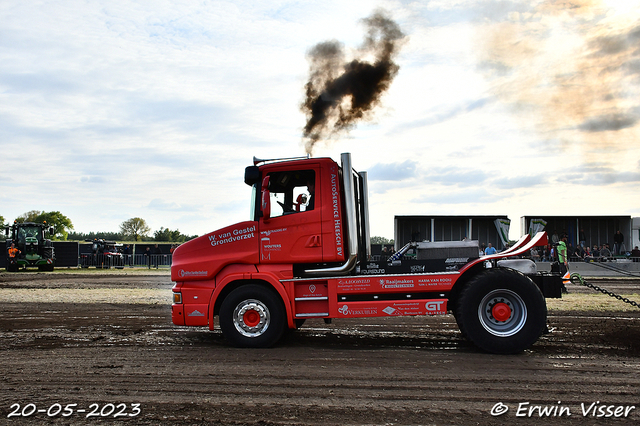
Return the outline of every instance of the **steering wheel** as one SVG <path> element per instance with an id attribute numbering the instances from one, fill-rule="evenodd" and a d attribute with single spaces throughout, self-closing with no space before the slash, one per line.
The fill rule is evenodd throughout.
<path id="1" fill-rule="evenodd" d="M 286 205 L 283 203 L 279 201 L 276 202 L 282 207 L 283 211 L 284 212 L 288 213 L 290 212 L 294 212 L 293 207 L 291 206 Z"/>

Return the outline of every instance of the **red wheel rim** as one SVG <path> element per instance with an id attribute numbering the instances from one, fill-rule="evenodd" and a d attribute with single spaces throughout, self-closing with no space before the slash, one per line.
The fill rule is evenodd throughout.
<path id="1" fill-rule="evenodd" d="M 492 316 L 498 321 L 502 322 L 506 321 L 511 317 L 512 311 L 510 307 L 504 302 L 499 302 L 494 305 L 492 309 Z"/>
<path id="2" fill-rule="evenodd" d="M 249 327 L 256 327 L 260 322 L 260 316 L 258 312 L 254 310 L 247 310 L 243 315 L 243 322 Z"/>

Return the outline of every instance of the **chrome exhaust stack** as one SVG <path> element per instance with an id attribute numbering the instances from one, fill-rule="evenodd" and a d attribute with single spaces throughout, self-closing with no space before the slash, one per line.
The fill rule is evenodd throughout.
<path id="1" fill-rule="evenodd" d="M 350 153 L 341 153 L 342 172 L 342 176 L 344 191 L 345 217 L 343 217 L 345 231 L 348 244 L 348 252 L 346 261 L 343 265 L 335 267 L 305 270 L 304 273 L 311 276 L 334 275 L 345 275 L 351 272 L 355 268 L 358 254 L 357 221 L 356 204 L 356 200 L 354 187 L 355 183 Z"/>
<path id="2" fill-rule="evenodd" d="M 369 217 L 368 187 L 367 176 L 367 171 L 362 171 L 364 172 L 359 172 L 361 185 L 361 190 L 362 204 L 361 208 L 362 212 L 360 217 L 364 224 L 361 228 L 361 232 L 363 233 L 363 241 L 365 252 L 365 260 L 371 260 L 371 251 Z"/>

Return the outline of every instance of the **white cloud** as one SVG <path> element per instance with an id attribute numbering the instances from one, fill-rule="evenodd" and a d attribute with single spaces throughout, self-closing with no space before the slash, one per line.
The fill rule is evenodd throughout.
<path id="1" fill-rule="evenodd" d="M 3 153 L 0 180 L 0 212 L 8 221 L 29 210 L 62 211 L 83 232 L 117 230 L 122 220 L 141 216 L 156 230 L 162 227 L 197 235 L 248 218 L 250 189 L 243 183 L 243 172 L 253 156 L 272 158 L 302 155 L 301 132 L 306 119 L 300 110 L 308 68 L 306 52 L 318 42 L 335 39 L 354 50 L 363 40 L 361 20 L 373 11 L 371 2 L 216 1 L 212 2 L 160 1 L 147 3 L 98 1 L 46 2 L 7 0 L 0 5 L 0 147 Z M 590 9 L 557 10 L 552 2 L 479 2 L 470 0 L 417 2 L 382 1 L 408 37 L 397 59 L 401 69 L 371 123 L 360 123 L 345 137 L 319 148 L 317 155 L 339 157 L 339 152 L 352 151 L 355 168 L 370 170 L 372 233 L 392 238 L 394 214 L 509 214 L 513 220 L 536 211 L 545 199 L 567 201 L 547 204 L 550 214 L 566 214 L 568 204 L 580 214 L 615 214 L 640 210 L 640 202 L 635 202 L 640 152 L 636 138 L 639 124 L 637 55 L 623 43 L 633 39 L 639 10 L 609 0 Z M 621 70 L 610 73 L 625 84 L 589 89 L 589 101 L 606 92 L 620 102 L 614 107 L 598 109 L 579 120 L 563 120 L 580 102 L 561 102 L 549 111 L 538 108 L 555 100 L 548 90 L 595 56 Z M 586 144 L 571 143 L 577 136 L 606 142 Z M 584 72 L 578 81 L 595 76 Z M 593 207 L 596 195 L 603 201 Z"/>

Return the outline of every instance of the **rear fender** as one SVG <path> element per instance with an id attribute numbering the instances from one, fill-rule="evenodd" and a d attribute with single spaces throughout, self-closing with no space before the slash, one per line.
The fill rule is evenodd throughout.
<path id="1" fill-rule="evenodd" d="M 547 245 L 548 241 L 546 232 L 543 231 L 538 233 L 532 238 L 528 238 L 527 234 L 519 240 L 513 247 L 502 252 L 491 255 L 483 256 L 470 262 L 460 269 L 460 271 L 463 275 L 468 269 L 474 269 L 479 264 L 481 264 L 487 261 L 496 261 L 496 260 L 510 257 L 519 256 L 529 252 L 533 247 Z"/>
<path id="2" fill-rule="evenodd" d="M 459 294 L 466 284 L 469 281 L 485 269 L 483 263 L 476 263 L 468 268 L 464 269 L 454 283 L 448 297 L 448 307 L 453 311 L 455 308 Z"/>

